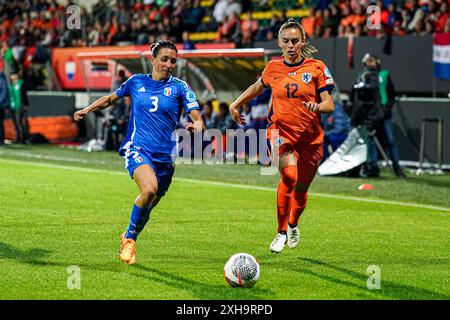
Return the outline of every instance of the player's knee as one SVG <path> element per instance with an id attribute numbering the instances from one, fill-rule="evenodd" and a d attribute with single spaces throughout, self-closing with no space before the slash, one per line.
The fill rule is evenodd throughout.
<path id="1" fill-rule="evenodd" d="M 149 184 L 141 187 L 141 191 L 140 193 L 142 198 L 143 196 L 144 200 L 146 200 L 150 201 L 151 200 L 154 198 L 157 192 L 157 186 L 156 186 Z"/>
<path id="2" fill-rule="evenodd" d="M 281 171 L 281 178 L 283 183 L 291 190 L 295 187 L 297 178 L 297 170 L 295 166 L 290 166 L 283 168 Z"/>

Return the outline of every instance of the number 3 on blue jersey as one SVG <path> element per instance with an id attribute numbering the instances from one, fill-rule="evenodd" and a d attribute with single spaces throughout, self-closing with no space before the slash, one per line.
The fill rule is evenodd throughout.
<path id="1" fill-rule="evenodd" d="M 154 112 L 157 111 L 158 107 L 158 97 L 154 96 L 151 96 L 150 99 L 151 101 L 152 99 L 152 103 L 154 107 L 149 109 L 150 112 Z"/>

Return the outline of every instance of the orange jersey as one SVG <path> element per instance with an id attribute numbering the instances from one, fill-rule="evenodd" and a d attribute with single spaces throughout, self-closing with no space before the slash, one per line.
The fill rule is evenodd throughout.
<path id="1" fill-rule="evenodd" d="M 326 91 L 331 91 L 334 87 L 334 81 L 328 69 L 322 61 L 314 59 L 303 58 L 300 62 L 292 65 L 287 63 L 283 60 L 275 60 L 268 62 L 263 72 L 261 79 L 264 86 L 272 87 L 272 102 L 269 108 L 267 118 L 269 122 L 268 131 L 268 139 L 271 137 L 270 130 L 278 128 L 280 136 L 288 139 L 295 144 L 323 144 L 323 130 L 321 124 L 321 113 L 309 111 L 303 104 L 303 102 L 321 102 L 320 93 Z"/>

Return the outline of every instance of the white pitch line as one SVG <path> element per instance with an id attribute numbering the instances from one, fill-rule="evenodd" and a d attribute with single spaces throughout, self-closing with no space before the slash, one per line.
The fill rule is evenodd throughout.
<path id="1" fill-rule="evenodd" d="M 2 152 L 0 149 L 0 155 L 10 155 L 28 158 L 37 159 L 51 160 L 62 161 L 78 163 L 84 163 L 88 164 L 89 163 L 106 164 L 106 161 L 102 160 L 90 160 L 72 157 L 69 157 L 50 155 L 36 153 L 32 153 L 23 151 L 14 151 Z"/>
<path id="2" fill-rule="evenodd" d="M 376 203 L 381 204 L 425 209 L 450 212 L 450 208 L 430 205 L 424 205 L 415 203 L 386 200 L 376 199 L 367 199 L 351 196 L 335 195 L 323 193 L 318 193 L 312 192 L 308 194 L 314 197 L 318 197 L 342 200 L 359 202 Z M 30 162 L 18 160 L 4 159 L 0 159 L 0 161 L 12 163 L 17 163 L 35 166 L 75 171 L 89 172 L 94 173 L 104 173 L 118 175 L 126 175 L 128 173 L 111 170 L 86 168 L 82 167 L 61 165 L 48 163 L 36 162 Z M 274 192 L 278 191 L 274 188 L 250 185 L 203 180 L 173 177 L 173 180 L 176 181 L 197 184 L 208 185 L 222 187 L 226 187 L 242 189 Z"/>

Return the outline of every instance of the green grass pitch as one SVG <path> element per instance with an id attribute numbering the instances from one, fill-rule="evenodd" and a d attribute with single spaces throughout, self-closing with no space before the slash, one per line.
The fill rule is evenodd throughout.
<path id="1" fill-rule="evenodd" d="M 450 176 L 411 176 L 405 180 L 397 180 L 385 171 L 379 180 L 317 177 L 311 188 L 308 207 L 301 220 L 301 243 L 294 251 L 286 247 L 280 255 L 270 253 L 268 247 L 275 234 L 276 223 L 275 190 L 279 176 L 259 176 L 259 166 L 241 165 L 179 165 L 169 191 L 152 214 L 151 220 L 142 233 L 137 243 L 137 266 L 126 266 L 118 260 L 119 236 L 127 227 L 132 204 L 138 189 L 123 168 L 122 160 L 114 153 L 89 153 L 52 147 L 9 147 L 0 150 L 0 299 L 266 299 L 450 299 Z M 223 267 L 229 256 L 239 252 L 251 253 L 261 264 L 261 279 L 252 289 L 230 288 L 223 277 Z M 367 284 L 370 265 L 379 266 L 381 289 L 368 290 Z M 81 276 L 80 289 L 68 289 L 69 266 L 78 266 Z M 371 191 L 359 191 L 357 187 L 363 183 L 372 183 L 376 188 Z"/>

